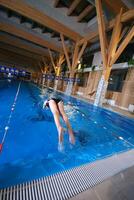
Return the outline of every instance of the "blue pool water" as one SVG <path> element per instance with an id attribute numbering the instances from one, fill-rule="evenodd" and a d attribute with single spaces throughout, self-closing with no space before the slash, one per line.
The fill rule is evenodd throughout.
<path id="1" fill-rule="evenodd" d="M 134 120 L 122 116 L 105 109 L 99 108 L 87 103 L 60 93 L 56 93 L 51 90 L 45 89 L 40 89 L 33 84 L 22 82 L 18 96 L 15 109 L 12 116 L 7 134 L 0 157 L 0 188 L 2 188 L 31 180 L 56 173 L 67 169 L 110 156 L 114 154 L 132 149 L 134 144 Z M 65 151 L 60 153 L 57 149 L 58 137 L 52 114 L 49 109 L 45 110 L 42 109 L 43 101 L 52 95 L 60 97 L 63 99 L 65 105 L 65 109 L 75 133 L 76 143 L 74 147 L 69 144 L 67 132 L 64 136 L 65 141 L 64 143 Z M 19 83 L 20 82 L 0 80 L 0 142 L 1 142 L 11 109 L 17 90 Z M 119 140 L 119 136 L 123 138 L 123 140 Z M 62 120 L 61 123 L 65 126 Z"/>

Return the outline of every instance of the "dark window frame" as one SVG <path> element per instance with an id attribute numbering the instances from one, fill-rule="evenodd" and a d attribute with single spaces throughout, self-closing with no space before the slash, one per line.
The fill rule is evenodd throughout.
<path id="1" fill-rule="evenodd" d="M 110 76 L 108 83 L 108 85 L 107 90 L 109 91 L 118 92 L 122 92 L 123 87 L 124 83 L 125 80 L 127 75 L 128 69 L 114 69 L 116 70 L 112 70 Z"/>

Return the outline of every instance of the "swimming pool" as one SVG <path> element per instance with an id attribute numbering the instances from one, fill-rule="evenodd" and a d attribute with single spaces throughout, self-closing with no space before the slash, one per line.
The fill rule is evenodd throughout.
<path id="1" fill-rule="evenodd" d="M 46 176 L 62 171 L 93 161 L 104 158 L 123 151 L 126 151 L 133 148 L 134 140 L 134 120 L 122 116 L 116 113 L 100 108 L 94 106 L 78 99 L 73 98 L 60 93 L 57 93 L 47 89 L 40 89 L 31 83 L 21 82 L 20 88 L 14 112 L 12 113 L 12 117 L 9 125 L 9 129 L 6 136 L 2 151 L 0 155 L 0 188 L 2 188 Z M 63 153 L 59 152 L 57 148 L 58 138 L 57 132 L 52 115 L 49 109 L 44 111 L 42 108 L 43 101 L 52 95 L 55 95 L 62 98 L 65 104 L 65 109 L 75 133 L 76 143 L 74 147 L 69 144 L 68 139 L 68 133 L 64 135 L 65 140 L 64 145 L 65 149 Z M 17 81 L 12 81 L 0 80 L 0 140 L 1 141 L 10 115 L 11 109 L 19 84 Z"/>

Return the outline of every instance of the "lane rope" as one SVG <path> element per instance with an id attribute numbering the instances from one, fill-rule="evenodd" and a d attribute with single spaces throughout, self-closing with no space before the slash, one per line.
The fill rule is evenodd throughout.
<path id="1" fill-rule="evenodd" d="M 106 129 L 108 129 L 102 125 L 101 125 L 96 121 L 95 121 L 89 117 L 86 115 L 88 114 L 86 114 L 82 111 L 80 109 L 74 108 L 75 110 L 81 113 L 82 117 L 83 117 L 87 120 L 90 120 L 94 123 L 101 128 Z M 134 144 L 128 141 L 122 137 L 116 134 L 111 131 L 108 130 L 106 131 L 110 133 L 114 136 L 112 137 L 116 137 L 118 139 L 123 141 L 133 147 L 134 147 Z M 35 85 L 38 89 L 42 90 L 42 89 Z M 70 105 L 73 107 L 73 104 L 69 103 L 71 104 L 67 104 Z"/>
<path id="2" fill-rule="evenodd" d="M 134 144 L 125 139 L 121 136 L 115 133 L 110 130 L 108 130 L 108 128 L 102 125 L 96 121 L 87 116 L 84 112 L 78 109 L 75 110 L 79 110 L 79 111 L 83 117 L 87 120 L 90 120 L 99 127 L 105 129 L 106 130 L 107 128 L 107 132 L 111 133 L 113 137 L 114 137 L 120 140 L 125 141 L 123 142 L 133 147 L 134 149 Z"/>
<path id="3" fill-rule="evenodd" d="M 5 130 L 4 133 L 2 140 L 0 144 L 0 154 L 2 152 L 4 141 L 5 143 L 5 139 L 8 132 L 10 123 L 11 121 L 12 115 L 15 109 L 17 99 L 19 94 L 21 83 L 21 81 L 18 86 L 18 88 L 15 96 L 14 101 L 11 107 L 10 115 L 9 115 L 7 123 L 4 130 Z"/>

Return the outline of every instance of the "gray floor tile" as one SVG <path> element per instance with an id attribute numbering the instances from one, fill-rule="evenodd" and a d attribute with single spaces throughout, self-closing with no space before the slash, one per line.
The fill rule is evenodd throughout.
<path id="1" fill-rule="evenodd" d="M 81 193 L 75 197 L 74 197 L 69 200 L 134 200 L 134 167 L 131 167 L 112 177 L 111 177 L 100 184 L 97 185 L 93 188 Z"/>
<path id="2" fill-rule="evenodd" d="M 99 200 L 96 195 L 94 191 L 91 189 L 90 189 L 86 191 L 81 193 L 78 195 L 70 199 L 71 200 Z"/>
<path id="3" fill-rule="evenodd" d="M 123 176 L 124 174 L 125 183 L 126 181 L 133 182 L 134 182 L 134 167 L 130 167 L 132 168 L 128 168 L 127 170 L 123 171 Z"/>
<path id="4" fill-rule="evenodd" d="M 114 185 L 110 179 L 108 180 L 107 180 L 100 184 L 95 187 L 94 189 L 97 195 L 100 200 L 127 200 L 127 199 L 123 193 Z"/>
<path id="5" fill-rule="evenodd" d="M 111 188 L 113 188 L 112 182 L 109 180 L 107 180 L 102 183 L 98 185 L 94 188 L 94 190 L 99 198 L 105 200 L 106 200 L 110 197 L 108 196 L 113 196 L 115 193 L 115 191 L 112 191 L 111 193 Z"/>
<path id="6" fill-rule="evenodd" d="M 114 186 L 118 188 L 122 187 L 125 183 L 125 178 L 123 173 L 120 173 L 110 178 L 111 181 Z"/>
<path id="7" fill-rule="evenodd" d="M 133 179 L 133 183 L 130 184 L 129 182 L 128 184 L 126 183 L 121 189 L 121 190 L 124 196 L 126 196 L 127 200 L 134 200 L 134 181 Z"/>

